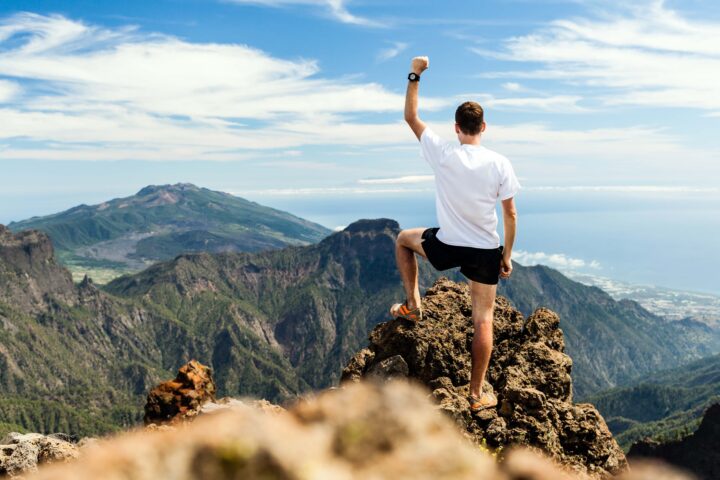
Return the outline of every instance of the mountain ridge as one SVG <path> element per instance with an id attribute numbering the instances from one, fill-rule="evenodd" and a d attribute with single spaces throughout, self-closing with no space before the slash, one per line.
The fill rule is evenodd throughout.
<path id="1" fill-rule="evenodd" d="M 653 371 L 674 367 L 693 360 L 720 352 L 720 331 L 699 321 L 670 321 L 649 312 L 636 301 L 625 299 L 618 301 L 597 287 L 585 285 L 567 278 L 557 270 L 540 265 L 529 267 L 515 268 L 512 280 L 501 285 L 498 292 L 508 297 L 519 310 L 527 315 L 538 306 L 545 306 L 559 314 L 567 342 L 567 350 L 585 378 L 585 382 L 579 382 L 578 394 L 581 398 L 598 391 L 630 382 L 640 376 Z M 609 353 L 614 357 L 612 363 L 607 362 Z"/>
<path id="2" fill-rule="evenodd" d="M 345 362 L 364 342 L 370 329 L 388 318 L 387 307 L 404 295 L 394 259 L 394 242 L 400 226 L 394 220 L 361 220 L 313 245 L 254 253 L 183 254 L 170 261 L 159 263 L 138 274 L 124 276 L 99 289 L 89 279 L 62 292 L 68 299 L 50 293 L 36 311 L 24 308 L 22 303 L 0 298 L 0 362 L 4 373 L 0 380 L 6 395 L 14 395 L 16 400 L 3 399 L 7 405 L 1 420 L 10 424 L 41 417 L 42 403 L 34 406 L 17 401 L 18 394 L 38 402 L 50 397 L 77 406 L 74 413 L 85 418 L 72 420 L 76 430 L 95 424 L 95 430 L 137 421 L 130 409 L 99 419 L 100 410 L 89 405 L 109 405 L 114 397 L 129 406 L 141 401 L 136 392 L 161 375 L 192 358 L 204 359 L 215 368 L 218 387 L 223 394 L 257 396 L 277 401 L 335 383 Z M 576 379 L 589 385 L 615 382 L 613 369 L 601 363 L 599 372 L 581 357 L 575 363 Z M 429 287 L 439 275 L 425 262 L 420 263 L 421 288 Z M 50 265 L 52 246 L 47 245 L 40 263 Z M 529 282 L 522 275 L 524 267 L 517 266 L 514 283 Z M 573 327 L 574 316 L 563 316 L 563 328 Z M 600 343 L 611 351 L 618 346 L 609 340 Z M 533 285 L 521 290 L 532 300 Z M 562 290 L 561 285 L 548 285 L 545 290 Z M 585 306 L 576 302 L 568 315 Z M 650 360 L 641 366 L 646 370 L 654 366 Z M 657 348 L 664 353 L 668 348 L 662 344 Z"/>
<path id="3" fill-rule="evenodd" d="M 12 230 L 38 229 L 44 231 L 52 238 L 61 261 L 75 272 L 78 279 L 88 271 L 103 269 L 110 275 L 115 271 L 122 273 L 139 271 L 158 260 L 169 260 L 181 253 L 193 251 L 257 251 L 314 243 L 331 233 L 329 229 L 287 213 L 235 196 L 186 183 L 171 185 L 148 185 L 134 195 L 112 199 L 95 205 L 82 204 L 62 212 L 11 223 L 7 226 Z"/>
<path id="4" fill-rule="evenodd" d="M 606 417 L 613 432 L 622 446 L 627 449 L 632 443 L 645 438 L 650 438 L 656 441 L 673 441 L 689 434 L 699 425 L 704 412 L 711 404 L 720 402 L 720 354 L 700 359 L 682 366 L 653 373 L 636 379 L 630 384 L 600 392 L 588 398 Z"/>

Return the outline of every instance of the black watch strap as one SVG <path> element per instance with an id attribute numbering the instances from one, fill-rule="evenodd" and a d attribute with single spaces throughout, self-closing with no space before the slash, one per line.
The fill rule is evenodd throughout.
<path id="1" fill-rule="evenodd" d="M 408 80 L 412 82 L 418 82 L 420 79 L 420 75 L 417 74 L 413 72 L 412 72 L 408 74 Z"/>

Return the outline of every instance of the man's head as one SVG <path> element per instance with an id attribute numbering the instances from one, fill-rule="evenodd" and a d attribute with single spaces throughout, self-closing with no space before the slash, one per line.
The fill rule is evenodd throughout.
<path id="1" fill-rule="evenodd" d="M 470 137 L 477 136 L 485 130 L 484 115 L 482 107 L 477 102 L 468 101 L 460 105 L 457 109 L 455 115 L 455 120 L 456 124 L 455 129 L 459 137 Z"/>

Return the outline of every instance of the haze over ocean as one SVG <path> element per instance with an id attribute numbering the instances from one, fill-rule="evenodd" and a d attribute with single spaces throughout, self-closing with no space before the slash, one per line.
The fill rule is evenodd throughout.
<path id="1" fill-rule="evenodd" d="M 560 269 L 569 269 L 622 281 L 663 286 L 677 289 L 720 294 L 720 256 L 717 252 L 720 235 L 720 196 L 715 193 L 631 193 L 524 191 L 517 198 L 519 213 L 519 233 L 516 250 L 534 254 L 543 253 L 547 256 L 515 255 L 518 262 L 532 258 Z M 282 209 L 332 228 L 346 225 L 357 219 L 385 217 L 397 219 L 403 228 L 436 225 L 433 192 L 415 194 L 366 196 L 354 195 L 310 197 L 255 197 L 258 202 Z M 563 257 L 547 258 L 549 254 L 558 254 Z"/>

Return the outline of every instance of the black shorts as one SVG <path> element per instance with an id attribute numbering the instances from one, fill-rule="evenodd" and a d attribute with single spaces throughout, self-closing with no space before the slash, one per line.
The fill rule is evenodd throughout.
<path id="1" fill-rule="evenodd" d="M 503 247 L 488 249 L 449 245 L 442 242 L 436 236 L 440 228 L 428 228 L 422 234 L 422 245 L 428 260 L 434 268 L 441 271 L 453 268 L 460 267 L 460 272 L 470 280 L 480 283 L 493 285 L 498 284 Z"/>

